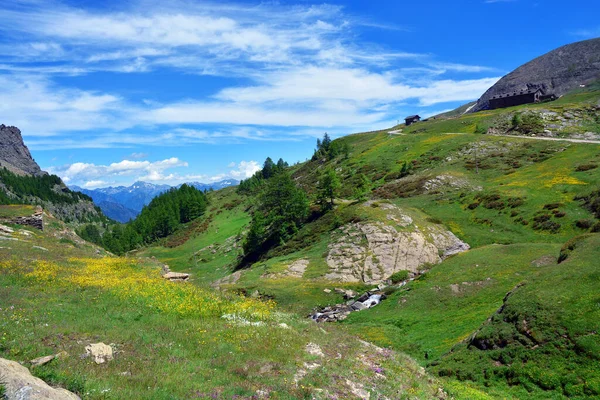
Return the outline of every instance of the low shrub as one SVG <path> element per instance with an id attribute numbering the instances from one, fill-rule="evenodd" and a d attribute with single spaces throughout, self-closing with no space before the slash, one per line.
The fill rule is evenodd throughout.
<path id="1" fill-rule="evenodd" d="M 558 222 L 550 221 L 546 220 L 546 221 L 537 222 L 537 221 L 533 224 L 532 228 L 535 230 L 540 230 L 547 231 L 551 233 L 556 233 L 560 230 L 561 226 Z"/>
<path id="2" fill-rule="evenodd" d="M 582 172 L 592 170 L 597 168 L 598 166 L 598 165 L 590 163 L 588 164 L 584 164 L 578 165 L 575 169 L 575 171 L 580 172 Z"/>
<path id="3" fill-rule="evenodd" d="M 587 229 L 591 228 L 594 224 L 594 221 L 589 219 L 583 219 L 575 221 L 575 226 L 578 228 L 583 229 Z"/>
<path id="4" fill-rule="evenodd" d="M 389 277 L 389 281 L 390 279 L 394 285 L 398 283 L 406 280 L 409 278 L 410 272 L 406 270 L 401 270 L 396 272 Z"/>
<path id="5" fill-rule="evenodd" d="M 487 202 L 484 204 L 485 208 L 490 209 L 494 209 L 501 210 L 505 208 L 506 206 L 504 202 L 502 201 L 489 201 L 491 202 Z"/>
<path id="6" fill-rule="evenodd" d="M 477 208 L 477 206 L 478 208 L 480 204 L 479 202 L 475 202 L 470 204 L 467 206 L 468 209 L 473 210 Z"/>
<path id="7" fill-rule="evenodd" d="M 546 210 L 553 210 L 557 209 L 562 205 L 559 203 L 552 203 L 544 205 L 543 209 Z"/>
<path id="8" fill-rule="evenodd" d="M 512 197 L 507 199 L 507 205 L 511 208 L 516 208 L 524 204 L 524 199 L 519 197 Z"/>

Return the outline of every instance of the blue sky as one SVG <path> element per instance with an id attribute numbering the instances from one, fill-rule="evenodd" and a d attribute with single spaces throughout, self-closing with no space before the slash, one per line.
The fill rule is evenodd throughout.
<path id="1" fill-rule="evenodd" d="M 188 181 L 210 182 L 226 178 L 242 179 L 251 175 L 268 155 L 294 163 L 311 156 L 316 138 L 327 132 L 335 137 L 351 133 L 386 128 L 410 114 L 433 115 L 476 99 L 502 75 L 535 57 L 567 43 L 600 36 L 598 0 L 508 0 L 332 1 L 325 3 L 302 0 L 257 2 L 249 1 L 101 1 L 3 0 L 0 4 L 0 123 L 19 127 L 35 159 L 45 169 L 61 176 L 66 182 L 90 188 L 131 183 L 137 180 L 173 184 Z"/>

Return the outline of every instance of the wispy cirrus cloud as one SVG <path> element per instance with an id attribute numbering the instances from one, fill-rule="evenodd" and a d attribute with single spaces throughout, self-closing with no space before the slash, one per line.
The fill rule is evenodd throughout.
<path id="1" fill-rule="evenodd" d="M 595 38 L 600 37 L 600 26 L 593 28 L 581 29 L 571 32 L 572 35 L 577 36 L 583 38 Z"/>
<path id="2" fill-rule="evenodd" d="M 272 3 L 241 4 L 175 1 L 163 6 L 151 1 L 124 2 L 115 8 L 79 8 L 57 1 L 29 1 L 9 0 L 0 6 L 0 88 L 0 118 L 23 129 L 32 150 L 153 146 L 177 146 L 200 143 L 240 142 L 250 140 L 296 140 L 298 136 L 324 130 L 344 132 L 377 126 L 397 118 L 408 102 L 421 108 L 454 101 L 474 100 L 497 80 L 499 74 L 493 68 L 437 60 L 434 55 L 387 48 L 361 41 L 355 32 L 361 28 L 406 30 L 402 27 L 379 26 L 377 22 L 346 14 L 342 7 L 329 5 L 284 5 Z M 91 90 L 64 85 L 65 77 L 105 73 L 122 74 L 131 73 L 152 75 L 157 69 L 189 74 L 235 78 L 236 82 L 227 81 L 207 95 L 164 99 L 154 92 L 142 101 L 133 97 L 126 91 Z"/>

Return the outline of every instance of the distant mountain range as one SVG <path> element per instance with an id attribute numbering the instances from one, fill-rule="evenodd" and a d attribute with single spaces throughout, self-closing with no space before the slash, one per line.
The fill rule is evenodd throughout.
<path id="1" fill-rule="evenodd" d="M 158 195 L 172 188 L 172 186 L 166 185 L 160 185 L 144 182 L 136 182 L 132 185 L 127 187 L 123 186 L 92 189 L 87 189 L 76 186 L 71 186 L 72 190 L 81 192 L 91 197 L 95 204 L 99 206 L 106 216 L 114 220 L 125 223 L 137 216 L 145 205 L 149 204 L 152 199 Z M 186 183 L 202 191 L 211 189 L 216 190 L 239 184 L 239 180 L 229 179 L 209 184 L 194 182 Z"/>

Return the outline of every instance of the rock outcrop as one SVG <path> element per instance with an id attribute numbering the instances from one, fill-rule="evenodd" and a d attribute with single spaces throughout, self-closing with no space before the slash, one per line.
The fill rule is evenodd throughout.
<path id="1" fill-rule="evenodd" d="M 103 343 L 97 343 L 88 345 L 85 349 L 87 356 L 91 356 L 96 364 L 102 364 L 113 360 L 113 350 L 111 346 Z"/>
<path id="2" fill-rule="evenodd" d="M 188 280 L 190 276 L 190 274 L 184 273 L 180 273 L 171 271 L 169 266 L 165 264 L 162 267 L 162 274 L 161 274 L 163 278 L 172 282 L 183 282 Z"/>
<path id="3" fill-rule="evenodd" d="M 5 167 L 12 172 L 21 175 L 40 175 L 45 174 L 34 160 L 31 155 L 26 145 L 24 144 L 20 130 L 13 126 L 5 126 L 3 123 L 0 127 L 0 167 Z"/>
<path id="4" fill-rule="evenodd" d="M 403 226 L 401 230 L 397 230 L 394 226 L 380 222 L 361 222 L 348 224 L 340 228 L 333 234 L 337 236 L 330 245 L 326 261 L 331 270 L 324 276 L 328 279 L 345 282 L 379 283 L 389 278 L 392 274 L 401 270 L 416 272 L 425 264 L 438 264 L 446 257 L 469 249 L 469 245 L 463 242 L 452 233 L 439 224 L 427 224 L 423 226 L 417 226 L 409 215 L 400 218 L 397 208 L 387 218 Z"/>
<path id="5" fill-rule="evenodd" d="M 8 400 L 80 400 L 78 396 L 62 388 L 52 388 L 42 380 L 31 375 L 28 369 L 16 362 L 0 358 L 0 379 L 5 388 L 5 398 Z"/>
<path id="6" fill-rule="evenodd" d="M 489 108 L 489 99 L 497 95 L 516 92 L 536 87 L 542 88 L 545 93 L 560 96 L 581 85 L 585 85 L 600 79 L 600 38 L 574 43 L 561 47 L 531 61 L 518 68 L 504 77 L 482 95 L 475 106 L 468 112 L 476 112 Z"/>

